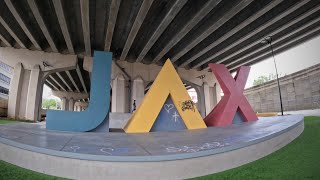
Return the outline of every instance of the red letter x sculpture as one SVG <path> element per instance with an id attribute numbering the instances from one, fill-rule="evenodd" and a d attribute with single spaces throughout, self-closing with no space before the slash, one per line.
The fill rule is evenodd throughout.
<path id="1" fill-rule="evenodd" d="M 224 93 L 224 96 L 214 109 L 206 116 L 204 120 L 207 126 L 223 126 L 232 124 L 232 123 L 237 111 L 239 111 L 242 117 L 245 122 L 253 121 L 258 119 L 256 115 L 243 93 L 250 69 L 250 67 L 242 66 L 238 71 L 234 80 L 231 75 L 223 64 L 208 64 L 217 79 Z"/>

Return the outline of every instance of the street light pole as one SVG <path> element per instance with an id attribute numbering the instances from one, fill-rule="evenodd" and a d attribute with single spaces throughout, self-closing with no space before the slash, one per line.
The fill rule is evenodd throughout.
<path id="1" fill-rule="evenodd" d="M 284 115 L 283 112 L 283 107 L 282 98 L 280 84 L 279 80 L 277 67 L 274 54 L 272 43 L 272 37 L 270 36 L 266 37 L 265 36 L 264 40 L 261 41 L 261 43 L 268 43 L 270 46 L 271 51 L 273 58 L 275 68 L 276 72 L 277 83 L 278 85 L 279 95 L 280 101 L 281 113 L 282 117 Z"/>

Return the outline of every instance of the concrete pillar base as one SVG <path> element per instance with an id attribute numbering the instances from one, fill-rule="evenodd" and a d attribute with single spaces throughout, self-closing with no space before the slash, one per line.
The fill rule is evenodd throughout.
<path id="1" fill-rule="evenodd" d="M 10 88 L 9 98 L 8 105 L 8 118 L 13 119 L 17 119 L 33 121 L 39 121 L 39 110 L 41 95 L 41 78 L 43 75 L 39 65 L 35 65 L 31 71 L 25 69 L 21 63 L 18 63 L 14 68 L 14 72 Z"/>
<path id="2" fill-rule="evenodd" d="M 131 106 L 131 112 L 135 109 L 139 108 L 138 107 L 141 103 L 144 97 L 144 82 L 142 78 L 141 77 L 137 77 L 137 78 L 133 80 L 132 89 Z M 135 108 L 134 105 L 134 103 L 135 104 Z M 135 99 L 135 103 L 134 102 Z"/>
<path id="3" fill-rule="evenodd" d="M 127 98 L 126 87 L 126 81 L 123 75 L 119 74 L 113 81 L 112 86 L 112 106 L 111 108 L 112 112 L 120 112 L 125 113 L 123 112 L 128 112 L 128 106 L 126 102 Z"/>
<path id="4" fill-rule="evenodd" d="M 68 111 L 74 111 L 74 99 L 72 98 L 69 99 L 69 104 L 67 105 L 69 105 L 68 109 L 70 110 Z"/>

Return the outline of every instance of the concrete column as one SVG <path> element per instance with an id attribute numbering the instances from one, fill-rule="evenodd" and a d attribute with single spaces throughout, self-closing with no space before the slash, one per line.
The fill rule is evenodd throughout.
<path id="1" fill-rule="evenodd" d="M 62 110 L 67 111 L 68 109 L 68 102 L 67 98 L 63 97 L 62 99 L 61 97 L 61 106 Z"/>
<path id="2" fill-rule="evenodd" d="M 8 118 L 12 118 L 13 119 L 18 118 L 18 117 L 20 106 L 21 88 L 22 90 L 23 79 L 24 69 L 21 63 L 18 63 L 14 68 L 13 74 L 11 82 L 10 89 L 8 104 Z"/>
<path id="3" fill-rule="evenodd" d="M 202 87 L 204 96 L 205 107 L 206 111 L 206 115 L 208 115 L 212 110 L 219 102 L 221 99 L 221 88 L 219 84 L 217 83 L 215 83 L 214 87 L 211 87 L 205 82 Z"/>
<path id="4" fill-rule="evenodd" d="M 214 89 L 216 95 L 215 98 L 216 96 L 216 101 L 215 105 L 217 105 L 221 99 L 221 94 L 222 90 L 220 84 L 218 83 L 216 83 Z"/>
<path id="5" fill-rule="evenodd" d="M 204 93 L 203 91 L 205 101 L 205 105 L 206 115 L 208 115 L 211 111 L 213 108 L 213 102 L 214 98 L 213 100 L 210 90 L 210 88 L 208 84 L 209 83 L 204 82 L 206 83 L 203 83 L 203 89 Z"/>
<path id="6" fill-rule="evenodd" d="M 69 111 L 74 111 L 74 99 L 72 98 L 70 98 L 68 104 L 69 102 L 68 106 L 69 104 L 69 109 L 68 107 Z"/>
<path id="7" fill-rule="evenodd" d="M 205 104 L 206 114 L 207 116 L 218 103 L 221 99 L 221 89 L 219 84 L 217 83 L 212 87 L 209 86 L 208 83 L 204 82 L 202 90 L 203 89 L 204 98 Z"/>
<path id="8" fill-rule="evenodd" d="M 136 108 L 138 108 L 138 107 L 141 103 L 144 97 L 144 82 L 142 78 L 141 77 L 137 77 L 137 78 L 133 80 L 132 88 L 131 105 L 131 112 L 132 112 L 134 108 L 133 105 L 135 99 L 136 101 Z"/>
<path id="9" fill-rule="evenodd" d="M 41 70 L 39 65 L 36 65 L 31 71 L 28 89 L 27 101 L 26 108 L 26 119 L 34 121 L 37 121 L 38 119 L 39 110 L 41 95 L 43 93 L 40 93 L 41 89 Z"/>
<path id="10" fill-rule="evenodd" d="M 198 96 L 198 105 L 200 113 L 200 115 L 204 118 L 206 115 L 206 110 L 205 101 L 204 90 L 203 86 L 199 87 L 198 86 L 199 91 Z"/>
<path id="11" fill-rule="evenodd" d="M 112 91 L 112 112 L 127 112 L 128 110 L 127 106 L 126 105 L 127 96 L 126 95 L 126 90 L 125 86 L 126 82 L 124 76 L 120 74 L 113 80 Z"/>

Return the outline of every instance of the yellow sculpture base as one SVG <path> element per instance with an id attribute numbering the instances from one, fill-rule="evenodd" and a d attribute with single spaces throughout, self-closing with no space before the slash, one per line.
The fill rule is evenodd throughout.
<path id="1" fill-rule="evenodd" d="M 159 73 L 153 84 L 148 92 L 144 98 L 143 101 L 136 111 L 132 116 L 128 122 L 124 129 L 126 133 L 138 133 L 149 132 L 153 125 L 167 98 L 169 94 L 170 95 L 174 104 L 178 111 L 183 121 L 188 129 L 192 129 L 207 128 L 203 120 L 196 107 L 193 103 L 180 78 L 170 60 L 168 59 Z"/>

